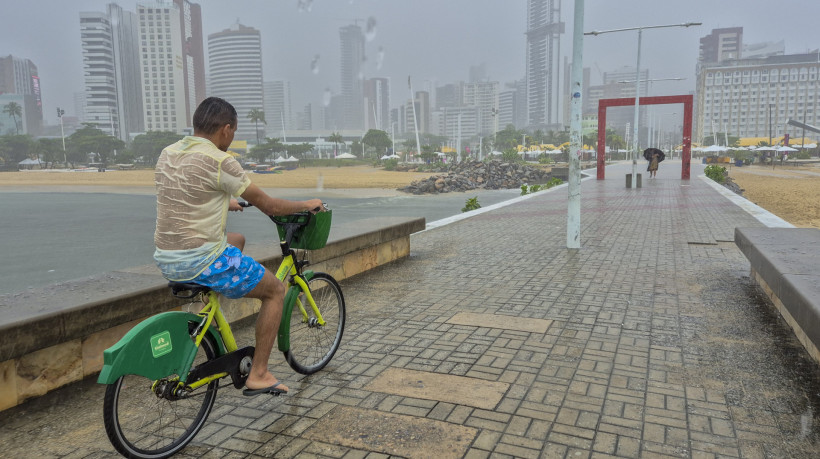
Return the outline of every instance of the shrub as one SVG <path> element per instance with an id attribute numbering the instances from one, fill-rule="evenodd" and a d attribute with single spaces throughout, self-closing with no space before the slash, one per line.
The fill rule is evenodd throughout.
<path id="1" fill-rule="evenodd" d="M 560 178 L 554 177 L 552 177 L 545 185 L 546 188 L 551 188 L 558 185 L 562 184 L 563 182 Z"/>
<path id="2" fill-rule="evenodd" d="M 726 168 L 715 164 L 705 167 L 705 175 L 709 178 L 721 184 L 725 183 L 726 175 Z"/>
<path id="3" fill-rule="evenodd" d="M 797 153 L 796 152 L 795 158 L 798 159 L 810 159 L 811 157 L 810 153 L 806 151 L 801 151 Z"/>
<path id="4" fill-rule="evenodd" d="M 481 206 L 478 202 L 477 196 L 472 198 L 468 198 L 465 203 L 465 207 L 461 209 L 462 212 L 466 212 L 474 210 L 481 208 Z"/>
<path id="5" fill-rule="evenodd" d="M 526 184 L 522 184 L 524 185 L 521 185 L 521 194 L 522 196 L 528 194 L 528 187 Z"/>
<path id="6" fill-rule="evenodd" d="M 398 163 L 398 159 L 390 159 L 384 161 L 384 170 L 389 171 L 394 171 L 397 169 Z"/>
<path id="7" fill-rule="evenodd" d="M 531 185 L 529 188 L 529 192 L 532 193 L 534 193 L 542 189 L 542 185 Z"/>

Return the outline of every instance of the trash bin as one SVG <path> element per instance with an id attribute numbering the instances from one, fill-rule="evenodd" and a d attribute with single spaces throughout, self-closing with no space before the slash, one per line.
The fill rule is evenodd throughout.
<path id="1" fill-rule="evenodd" d="M 708 158 L 704 157 L 702 159 L 702 164 L 707 164 L 707 159 Z"/>
<path id="2" fill-rule="evenodd" d="M 742 159 L 739 159 L 735 160 L 735 165 L 736 167 L 740 167 L 743 166 L 744 162 Z"/>

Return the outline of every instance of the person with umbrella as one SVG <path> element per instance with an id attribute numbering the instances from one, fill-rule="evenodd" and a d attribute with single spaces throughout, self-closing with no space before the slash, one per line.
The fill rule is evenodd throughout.
<path id="1" fill-rule="evenodd" d="M 665 155 L 660 149 L 654 148 L 649 148 L 643 151 L 643 156 L 649 163 L 647 170 L 650 174 L 650 178 L 655 178 L 658 168 L 659 163 L 665 159 Z"/>

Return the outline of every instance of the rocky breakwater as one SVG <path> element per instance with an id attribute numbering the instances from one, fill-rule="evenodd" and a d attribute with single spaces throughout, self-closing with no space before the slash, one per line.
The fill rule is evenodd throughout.
<path id="1" fill-rule="evenodd" d="M 539 168 L 496 160 L 486 162 L 475 161 L 459 163 L 448 167 L 446 175 L 438 175 L 413 182 L 409 185 L 397 190 L 414 194 L 422 194 L 460 192 L 481 189 L 494 190 L 519 188 L 524 184 L 532 185 L 546 183 L 550 178 L 549 172 Z"/>

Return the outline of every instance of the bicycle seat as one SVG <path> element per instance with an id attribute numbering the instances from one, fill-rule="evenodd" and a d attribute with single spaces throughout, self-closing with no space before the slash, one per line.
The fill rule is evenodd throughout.
<path id="1" fill-rule="evenodd" d="M 172 295 L 178 298 L 186 298 L 184 299 L 192 298 L 201 293 L 206 293 L 211 290 L 209 287 L 195 283 L 189 282 L 181 282 L 169 281 L 168 286 L 172 291 Z"/>

